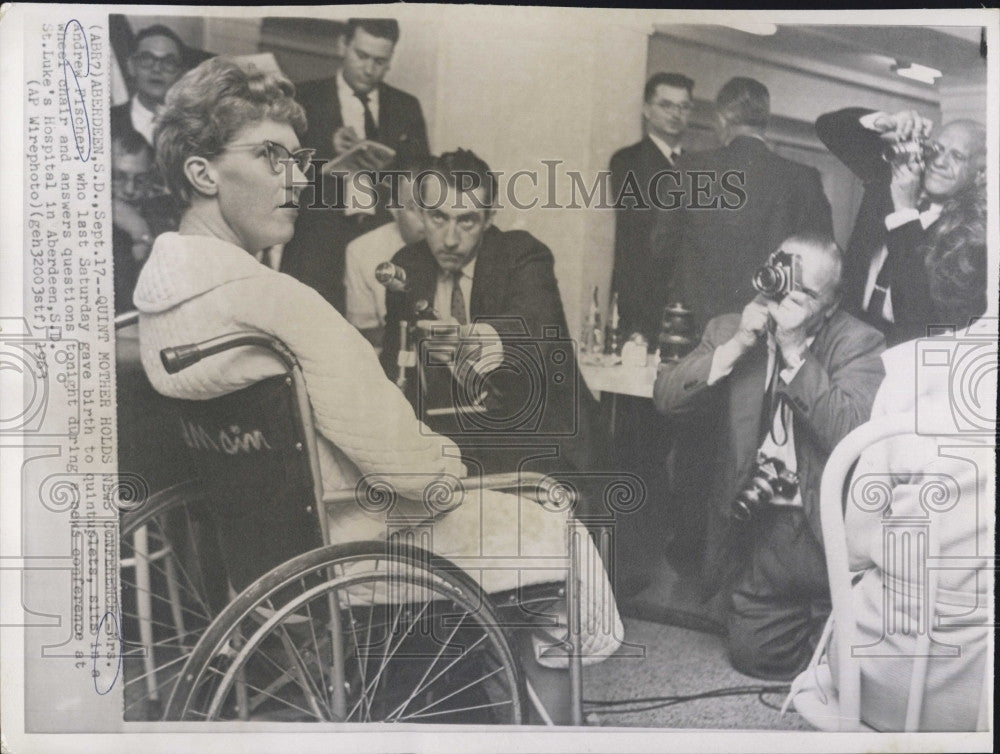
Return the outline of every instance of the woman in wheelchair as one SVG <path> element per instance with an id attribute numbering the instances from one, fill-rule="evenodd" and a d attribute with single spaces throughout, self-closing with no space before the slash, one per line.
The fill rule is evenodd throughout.
<path id="1" fill-rule="evenodd" d="M 394 512 L 420 522 L 431 538 L 429 549 L 447 558 L 479 557 L 470 573 L 490 593 L 566 578 L 538 563 L 566 553 L 570 513 L 492 490 L 462 495 L 462 481 L 468 473 L 453 442 L 422 425 L 399 389 L 387 379 L 369 342 L 313 289 L 258 262 L 261 253 L 292 238 L 298 211 L 338 211 L 284 206 L 306 184 L 312 151 L 299 148 L 307 126 L 302 108 L 293 99 L 294 87 L 282 78 L 241 67 L 223 58 L 212 58 L 188 73 L 170 90 L 155 133 L 157 159 L 171 191 L 184 207 L 179 230 L 158 236 L 135 289 L 142 365 L 153 387 L 167 397 L 199 401 L 224 395 L 286 371 L 281 360 L 261 347 L 241 347 L 219 353 L 177 373 L 168 374 L 160 358 L 161 349 L 242 331 L 261 332 L 285 343 L 303 369 L 316 435 L 323 492 L 354 490 L 362 477 L 389 482 L 399 497 Z M 617 650 L 623 631 L 606 574 L 589 536 L 582 541 L 581 626 L 585 663 L 601 660 Z M 387 538 L 386 514 L 352 502 L 329 512 L 328 538 L 333 543 Z M 566 655 L 550 648 L 566 634 L 565 622 L 545 636 L 536 629 L 529 642 L 540 666 L 566 668 Z M 444 488 L 461 501 L 445 513 L 427 511 L 425 491 Z"/>

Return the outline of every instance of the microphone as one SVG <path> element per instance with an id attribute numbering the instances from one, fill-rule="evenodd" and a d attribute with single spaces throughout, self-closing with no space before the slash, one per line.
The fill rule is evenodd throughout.
<path id="1" fill-rule="evenodd" d="M 425 299 L 420 299 L 415 302 L 414 309 L 414 315 L 417 320 L 439 320 L 440 317 L 436 309 Z"/>
<path id="2" fill-rule="evenodd" d="M 375 271 L 376 280 L 390 291 L 396 293 L 405 291 L 407 288 L 407 277 L 405 269 L 391 262 L 387 261 L 379 264 Z"/>

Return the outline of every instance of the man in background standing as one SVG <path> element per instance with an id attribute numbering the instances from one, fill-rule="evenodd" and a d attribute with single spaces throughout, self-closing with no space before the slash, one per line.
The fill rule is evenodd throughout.
<path id="1" fill-rule="evenodd" d="M 764 136 L 770 119 L 770 96 L 767 87 L 752 78 L 736 77 L 724 84 L 716 98 L 715 127 L 723 147 L 685 155 L 676 163 L 681 175 L 682 205 L 675 209 L 658 211 L 652 241 L 652 255 L 657 273 L 665 277 L 669 298 L 684 302 L 694 313 L 696 327 L 702 328 L 713 316 L 740 309 L 751 295 L 750 282 L 754 272 L 784 239 L 798 232 L 832 233 L 831 211 L 817 170 L 776 155 Z"/>
<path id="2" fill-rule="evenodd" d="M 640 141 L 616 152 L 610 162 L 613 195 L 616 200 L 625 193 L 625 200 L 616 206 L 616 225 L 612 290 L 618 292 L 620 323 L 624 336 L 638 330 L 653 342 L 658 331 L 662 303 L 648 284 L 651 259 L 648 241 L 655 217 L 654 207 L 648 194 L 650 184 L 656 174 L 674 168 L 674 162 L 680 153 L 682 140 L 692 108 L 693 81 L 683 74 L 659 72 L 650 77 L 645 86 L 643 112 L 646 134 Z"/>
<path id="3" fill-rule="evenodd" d="M 641 140 L 616 152 L 610 162 L 613 195 L 616 202 L 614 259 L 612 291 L 617 292 L 622 340 L 637 331 L 645 335 L 650 344 L 656 344 L 665 294 L 649 284 L 653 276 L 650 240 L 657 209 L 648 194 L 657 174 L 674 169 L 692 109 L 693 80 L 680 73 L 657 72 L 645 84 L 642 110 L 645 134 Z M 617 523 L 616 591 L 619 597 L 627 599 L 651 582 L 650 563 L 655 554 L 663 553 L 663 528 L 668 525 L 665 496 L 668 482 L 665 457 L 673 432 L 663 417 L 650 412 L 647 400 L 620 395 L 615 401 L 621 428 L 612 442 L 616 467 L 636 473 L 646 481 L 651 493 L 646 508 L 634 515 L 622 517 Z"/>
<path id="4" fill-rule="evenodd" d="M 158 109 L 162 106 L 167 92 L 184 72 L 185 46 L 177 34 L 167 27 L 159 24 L 143 29 L 136 35 L 131 53 L 125 62 L 125 71 L 132 83 L 133 95 L 128 102 L 112 107 L 110 111 L 110 121 L 112 137 L 123 135 L 127 130 L 139 133 L 150 148 L 154 148 L 153 138 L 154 122 Z"/>
<path id="5" fill-rule="evenodd" d="M 330 160 L 342 155 L 363 140 L 378 142 L 395 150 L 396 158 L 386 169 L 426 158 L 429 153 L 425 123 L 419 101 L 411 95 L 384 83 L 400 33 L 395 19 L 351 19 L 347 22 L 345 61 L 335 77 L 306 83 L 299 87 L 296 98 L 306 110 L 308 129 L 302 140 L 302 146 L 315 149 L 317 158 Z M 387 209 L 388 195 L 381 190 L 376 203 L 364 192 L 351 192 L 352 176 L 344 180 L 328 174 L 324 179 L 324 203 L 337 206 L 312 209 L 313 189 L 305 188 L 300 198 L 300 210 L 293 239 L 285 246 L 281 269 L 317 290 L 338 310 L 345 311 L 343 281 L 346 245 L 355 238 L 391 220 Z"/>

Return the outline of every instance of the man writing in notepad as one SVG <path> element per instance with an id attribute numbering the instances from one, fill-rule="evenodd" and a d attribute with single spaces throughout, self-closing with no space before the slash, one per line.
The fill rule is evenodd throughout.
<path id="1" fill-rule="evenodd" d="M 392 170 L 398 165 L 429 156 L 426 127 L 419 101 L 414 96 L 384 83 L 400 33 L 395 19 L 350 19 L 347 25 L 345 54 L 341 70 L 332 78 L 305 83 L 298 90 L 296 99 L 305 108 L 309 127 L 302 139 L 302 146 L 317 149 L 316 158 L 332 160 L 342 157 L 363 142 L 376 142 L 392 149 L 396 159 L 381 165 L 381 150 L 359 160 L 364 166 Z M 303 189 L 295 235 L 284 251 L 282 269 L 320 292 L 337 310 L 344 311 L 344 285 L 345 248 L 351 240 L 392 220 L 387 208 L 388 192 L 359 184 L 363 177 L 328 175 L 324 180 L 323 202 L 336 208 L 312 208 L 315 188 Z"/>

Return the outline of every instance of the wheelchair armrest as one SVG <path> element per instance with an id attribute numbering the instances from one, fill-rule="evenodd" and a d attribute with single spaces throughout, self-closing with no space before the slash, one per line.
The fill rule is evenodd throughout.
<path id="1" fill-rule="evenodd" d="M 546 499 L 557 501 L 571 510 L 576 500 L 576 492 L 572 488 L 562 484 L 551 477 L 537 472 L 508 472 L 486 475 L 476 478 L 469 478 L 461 480 L 466 490 L 508 490 L 529 496 L 537 502 Z M 322 500 L 323 504 L 351 503 L 355 501 L 363 488 L 364 478 L 357 488 L 324 494 Z"/>
<path id="2" fill-rule="evenodd" d="M 139 316 L 139 312 L 136 310 L 131 310 L 115 316 L 114 321 L 115 331 L 137 324 Z"/>
<path id="3" fill-rule="evenodd" d="M 266 348 L 282 359 L 288 369 L 292 370 L 298 367 L 297 359 L 282 341 L 260 332 L 254 331 L 243 331 L 219 336 L 194 344 L 187 344 L 161 349 L 160 354 L 161 361 L 168 374 L 175 374 L 199 362 L 205 358 L 230 349 L 247 346 L 254 346 Z"/>

